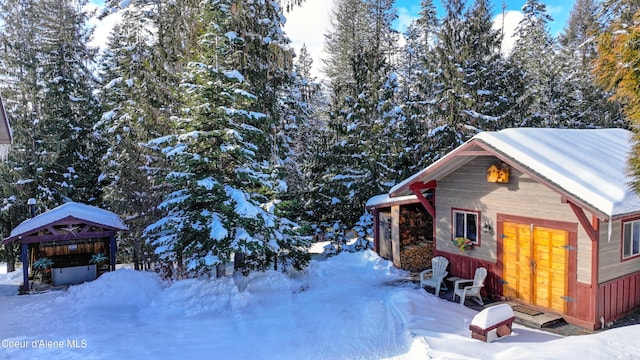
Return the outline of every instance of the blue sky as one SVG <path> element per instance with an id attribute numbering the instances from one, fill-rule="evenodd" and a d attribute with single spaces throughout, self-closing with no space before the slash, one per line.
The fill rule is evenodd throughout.
<path id="1" fill-rule="evenodd" d="M 575 2 L 575 0 L 541 0 L 547 7 L 547 13 L 555 20 L 549 24 L 550 32 L 554 35 L 558 35 L 564 28 L 567 23 L 569 16 Z M 402 22 L 404 16 L 416 17 L 419 10 L 420 0 L 396 0 L 396 5 L 398 8 L 399 21 Z M 505 0 L 506 7 L 506 11 L 514 10 L 519 12 L 527 0 Z M 502 10 L 502 0 L 491 0 L 492 3 L 494 15 L 499 15 Z M 441 8 L 442 0 L 433 0 L 436 7 Z M 473 4 L 473 0 L 466 0 L 469 5 Z M 325 1 L 323 0 L 307 0 L 308 2 L 317 1 Z"/>

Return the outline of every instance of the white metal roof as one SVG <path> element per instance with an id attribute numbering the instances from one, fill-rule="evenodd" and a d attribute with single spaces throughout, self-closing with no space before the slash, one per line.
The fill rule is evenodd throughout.
<path id="1" fill-rule="evenodd" d="M 627 162 L 632 150 L 632 132 L 622 129 L 566 129 L 544 128 L 514 128 L 493 132 L 481 132 L 467 142 L 421 171 L 392 188 L 389 195 L 409 195 L 408 185 L 416 181 L 434 180 L 447 174 L 443 169 L 451 171 L 453 163 L 457 167 L 470 160 L 471 156 L 457 157 L 465 159 L 456 159 L 456 154 L 459 149 L 479 145 L 524 166 L 563 192 L 571 195 L 601 213 L 610 217 L 636 212 L 640 212 L 640 198 L 629 184 L 634 180 L 628 171 Z"/>
<path id="2" fill-rule="evenodd" d="M 70 217 L 116 229 L 124 230 L 128 230 L 128 228 L 117 214 L 92 206 L 75 202 L 69 202 L 24 221 L 11 231 L 10 238 L 20 235 L 28 233 L 41 228 L 47 225 L 64 219 Z"/>

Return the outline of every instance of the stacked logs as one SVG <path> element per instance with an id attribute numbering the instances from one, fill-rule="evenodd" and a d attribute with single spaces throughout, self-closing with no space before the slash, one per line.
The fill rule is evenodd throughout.
<path id="1" fill-rule="evenodd" d="M 431 260 L 433 256 L 433 245 L 424 243 L 423 244 L 407 246 L 402 248 L 400 255 L 401 268 L 411 272 L 419 272 L 428 268 L 431 266 Z"/>
<path id="2" fill-rule="evenodd" d="M 433 244 L 432 237 L 433 231 L 432 218 L 419 206 L 405 206 L 400 208 L 399 228 L 400 238 L 400 260 L 401 268 L 413 272 L 418 272 L 430 267 L 433 254 Z"/>

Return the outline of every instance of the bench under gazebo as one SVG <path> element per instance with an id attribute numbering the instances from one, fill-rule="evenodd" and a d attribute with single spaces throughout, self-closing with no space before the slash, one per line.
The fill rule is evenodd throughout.
<path id="1" fill-rule="evenodd" d="M 11 231 L 11 235 L 3 240 L 3 244 L 17 242 L 21 244 L 21 261 L 23 265 L 23 285 L 21 289 L 23 293 L 29 291 L 29 282 L 30 270 L 34 263 L 45 260 L 50 264 L 51 279 L 53 286 L 76 284 L 93 280 L 102 272 L 115 270 L 116 250 L 117 252 L 116 236 L 119 231 L 128 231 L 127 227 L 117 214 L 112 212 L 81 203 L 69 202 L 24 221 Z"/>

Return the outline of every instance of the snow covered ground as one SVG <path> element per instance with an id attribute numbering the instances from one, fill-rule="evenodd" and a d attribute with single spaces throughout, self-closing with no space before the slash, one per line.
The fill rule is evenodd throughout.
<path id="1" fill-rule="evenodd" d="M 324 261 L 312 261 L 307 271 L 288 276 L 275 272 L 254 274 L 246 278 L 234 277 L 206 280 L 187 279 L 170 283 L 159 280 L 155 274 L 123 269 L 104 275 L 92 282 L 70 287 L 68 291 L 57 291 L 34 295 L 16 296 L 21 279 L 21 272 L 0 273 L 0 359 L 101 359 L 106 358 L 207 359 L 532 359 L 578 358 L 583 359 L 633 359 L 640 355 L 639 326 L 607 330 L 591 335 L 564 337 L 515 325 L 513 335 L 486 343 L 471 339 L 468 327 L 476 311 L 436 297 L 403 280 L 406 275 L 372 252 L 351 254 L 345 253 Z"/>

